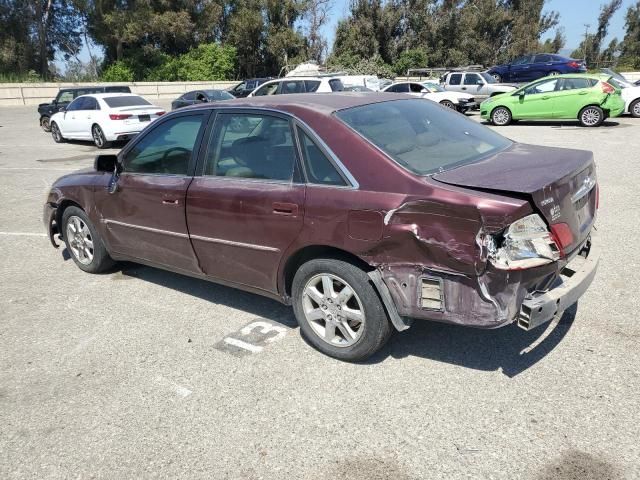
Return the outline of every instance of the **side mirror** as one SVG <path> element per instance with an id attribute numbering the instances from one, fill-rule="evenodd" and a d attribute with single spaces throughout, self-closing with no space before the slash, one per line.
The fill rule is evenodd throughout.
<path id="1" fill-rule="evenodd" d="M 519 93 L 519 98 L 520 100 L 524 100 L 525 96 L 525 92 L 523 91 Z"/>
<path id="2" fill-rule="evenodd" d="M 116 171 L 117 161 L 117 155 L 111 154 L 100 154 L 95 157 L 94 166 L 95 170 L 99 172 L 103 172 L 112 173 Z"/>

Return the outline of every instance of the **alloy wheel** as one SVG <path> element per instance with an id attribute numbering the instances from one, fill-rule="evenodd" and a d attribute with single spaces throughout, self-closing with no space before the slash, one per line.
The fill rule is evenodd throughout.
<path id="1" fill-rule="evenodd" d="M 41 124 L 41 128 L 46 132 L 49 132 L 51 128 L 50 127 L 50 121 L 48 117 L 43 117 L 40 123 Z"/>
<path id="2" fill-rule="evenodd" d="M 99 126 L 94 126 L 92 130 L 92 134 L 94 141 L 95 144 L 100 148 L 103 146 L 105 141 L 104 136 Z"/>
<path id="3" fill-rule="evenodd" d="M 440 102 L 442 106 L 452 109 L 454 109 L 456 108 L 452 101 L 446 100 L 442 100 L 444 101 Z"/>
<path id="4" fill-rule="evenodd" d="M 508 112 L 503 108 L 498 108 L 493 112 L 492 117 L 493 123 L 500 126 L 502 125 L 506 125 L 509 121 L 510 117 Z"/>
<path id="5" fill-rule="evenodd" d="M 634 116 L 639 117 L 640 117 L 640 102 L 635 102 L 635 103 L 633 106 L 632 112 Z"/>
<path id="6" fill-rule="evenodd" d="M 583 124 L 589 126 L 594 126 L 598 125 L 601 119 L 601 114 L 597 109 L 593 108 L 588 108 L 583 111 L 581 118 Z"/>
<path id="7" fill-rule="evenodd" d="M 56 142 L 60 142 L 61 140 L 61 134 L 59 129 L 57 125 L 55 123 L 51 125 L 51 129 L 53 137 Z"/>
<path id="8" fill-rule="evenodd" d="M 70 217 L 67 222 L 66 234 L 70 251 L 81 264 L 86 265 L 90 264 L 93 260 L 94 256 L 94 247 L 92 235 L 86 223 L 79 217 L 74 215 Z"/>
<path id="9" fill-rule="evenodd" d="M 365 316 L 363 306 L 358 296 L 353 289 L 344 279 L 332 274 L 323 273 L 313 276 L 304 286 L 302 304 L 305 318 L 315 334 L 325 342 L 333 346 L 342 347 L 348 347 L 354 345 L 361 337 L 365 328 Z"/>

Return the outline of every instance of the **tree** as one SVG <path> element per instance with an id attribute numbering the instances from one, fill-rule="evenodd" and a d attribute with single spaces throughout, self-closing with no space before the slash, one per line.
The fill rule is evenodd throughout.
<path id="1" fill-rule="evenodd" d="M 583 58 L 589 64 L 593 64 L 598 65 L 602 63 L 607 63 L 607 59 L 603 58 L 603 53 L 607 53 L 607 55 L 611 55 L 616 52 L 601 52 L 602 43 L 607 35 L 609 24 L 611 17 L 621 6 L 622 0 L 611 0 L 609 3 L 602 5 L 598 19 L 598 25 L 595 33 L 586 35 L 580 46 L 570 55 L 575 58 Z M 616 42 L 613 46 L 617 46 L 617 38 Z"/>
<path id="2" fill-rule="evenodd" d="M 303 15 L 307 22 L 306 35 L 308 42 L 308 54 L 310 59 L 316 61 L 319 65 L 324 57 L 328 46 L 326 40 L 322 35 L 320 31 L 326 23 L 328 19 L 328 15 L 333 5 L 333 0 L 308 0 L 306 9 Z"/>
<path id="3" fill-rule="evenodd" d="M 626 14 L 626 31 L 625 36 L 622 42 L 620 63 L 635 69 L 636 68 L 640 68 L 640 0 L 636 4 L 629 7 Z"/>
<path id="4" fill-rule="evenodd" d="M 263 47 L 266 27 L 262 13 L 261 0 L 245 0 L 234 4 L 229 14 L 226 41 L 235 46 L 237 54 L 237 76 L 243 78 L 256 76 L 265 73 L 263 61 L 264 57 L 264 51 Z"/>

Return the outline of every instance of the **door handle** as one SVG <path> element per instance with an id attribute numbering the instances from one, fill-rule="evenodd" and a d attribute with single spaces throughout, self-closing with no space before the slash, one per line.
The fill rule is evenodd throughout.
<path id="1" fill-rule="evenodd" d="M 588 94 L 588 91 L 583 91 L 579 92 L 579 95 L 584 95 Z"/>
<path id="2" fill-rule="evenodd" d="M 467 88 L 466 87 L 462 87 L 461 90 L 466 90 Z"/>
<path id="3" fill-rule="evenodd" d="M 274 202 L 272 205 L 273 209 L 273 213 L 279 215 L 287 215 L 292 216 L 297 215 L 298 211 L 298 204 L 288 203 Z"/>
<path id="4" fill-rule="evenodd" d="M 547 100 L 551 97 L 548 96 L 544 96 L 540 98 L 543 100 Z"/>
<path id="5" fill-rule="evenodd" d="M 165 205 L 179 205 L 179 200 L 177 199 L 163 199 L 162 202 Z"/>

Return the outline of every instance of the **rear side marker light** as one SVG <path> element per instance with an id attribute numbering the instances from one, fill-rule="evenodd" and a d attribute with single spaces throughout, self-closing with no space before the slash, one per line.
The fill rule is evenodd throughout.
<path id="1" fill-rule="evenodd" d="M 132 117 L 132 115 L 130 114 L 109 114 L 109 118 L 112 120 L 124 120 Z"/>

